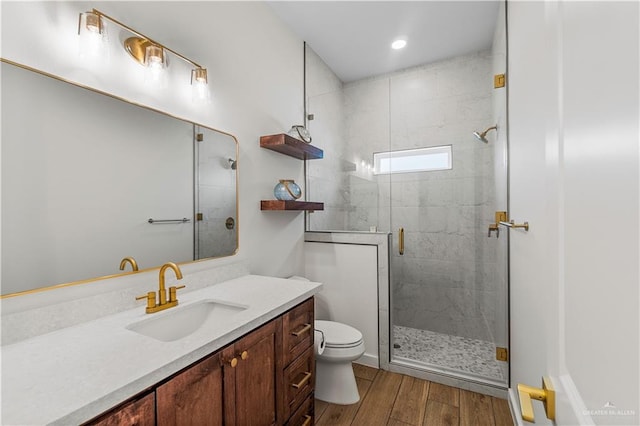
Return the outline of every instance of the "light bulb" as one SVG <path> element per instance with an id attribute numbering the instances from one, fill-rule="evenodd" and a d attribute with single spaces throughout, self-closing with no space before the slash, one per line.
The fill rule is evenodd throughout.
<path id="1" fill-rule="evenodd" d="M 208 81 L 207 70 L 203 68 L 197 68 L 192 70 L 192 77 L 191 81 L 192 89 L 192 98 L 193 102 L 198 103 L 206 103 L 210 102 L 210 93 L 208 85 Z"/>
<path id="2" fill-rule="evenodd" d="M 79 42 L 79 57 L 95 60 L 106 60 L 108 56 L 107 41 L 108 43 L 107 29 L 101 16 L 92 12 L 87 12 L 79 14 L 79 24 L 78 28 Z"/>
<path id="3" fill-rule="evenodd" d="M 407 43 L 406 40 L 402 39 L 397 39 L 399 40 L 395 40 L 391 45 L 392 48 L 396 50 L 401 49 L 405 47 Z"/>
<path id="4" fill-rule="evenodd" d="M 151 44 L 152 45 L 147 46 L 145 50 L 144 64 L 146 68 L 145 73 L 145 82 L 156 87 L 164 87 L 166 82 L 164 70 L 166 66 L 165 56 L 162 47 Z"/>

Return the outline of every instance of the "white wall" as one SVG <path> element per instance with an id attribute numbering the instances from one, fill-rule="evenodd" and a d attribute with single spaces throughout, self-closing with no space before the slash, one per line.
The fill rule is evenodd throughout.
<path id="1" fill-rule="evenodd" d="M 240 248 L 236 258 L 249 260 L 252 272 L 280 276 L 290 275 L 301 270 L 303 215 L 298 213 L 263 212 L 259 211 L 259 200 L 272 198 L 272 189 L 279 178 L 303 179 L 303 167 L 300 161 L 258 148 L 259 136 L 286 131 L 292 124 L 301 122 L 303 112 L 302 97 L 302 42 L 284 27 L 264 3 L 253 2 L 2 2 L 2 57 L 55 74 L 60 76 L 193 121 L 234 134 L 239 139 L 240 149 L 238 174 L 240 178 L 239 198 L 240 208 L 239 220 Z M 119 46 L 120 32 L 111 25 L 109 35 L 112 43 L 111 64 L 101 68 L 82 62 L 77 55 L 77 13 L 95 7 L 208 68 L 213 102 L 204 108 L 191 105 L 189 85 L 159 93 L 152 92 L 140 84 L 140 65 L 129 59 Z M 198 263 L 192 268 L 205 268 L 228 260 Z M 176 70 L 188 68 L 175 58 L 171 65 Z M 175 75 L 175 80 L 182 85 L 186 78 Z"/>
<path id="2" fill-rule="evenodd" d="M 341 244 L 305 242 L 305 276 L 313 281 L 322 282 L 324 287 L 316 296 L 316 318 L 341 322 L 356 328 L 362 333 L 365 344 L 365 353 L 357 362 L 378 368 L 379 363 L 378 358 L 378 250 L 376 245 Z"/>

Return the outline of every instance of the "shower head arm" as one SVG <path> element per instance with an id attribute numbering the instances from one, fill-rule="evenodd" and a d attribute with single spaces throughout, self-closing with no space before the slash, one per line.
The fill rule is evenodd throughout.
<path id="1" fill-rule="evenodd" d="M 497 125 L 493 125 L 495 126 L 490 127 L 483 132 L 481 134 L 482 137 L 485 137 L 488 132 L 492 130 L 496 130 L 497 132 Z"/>

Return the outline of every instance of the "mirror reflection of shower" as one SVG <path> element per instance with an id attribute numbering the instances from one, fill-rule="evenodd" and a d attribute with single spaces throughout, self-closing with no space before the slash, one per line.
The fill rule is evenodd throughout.
<path id="1" fill-rule="evenodd" d="M 487 133 L 492 130 L 496 130 L 497 132 L 497 125 L 493 125 L 495 126 L 490 127 L 481 133 L 477 131 L 473 132 L 473 135 L 479 140 L 485 143 L 488 143 L 488 140 L 486 138 Z"/>
<path id="2" fill-rule="evenodd" d="M 235 160 L 231 158 L 229 158 L 228 161 L 230 165 L 231 170 L 236 170 L 237 168 L 237 160 Z"/>

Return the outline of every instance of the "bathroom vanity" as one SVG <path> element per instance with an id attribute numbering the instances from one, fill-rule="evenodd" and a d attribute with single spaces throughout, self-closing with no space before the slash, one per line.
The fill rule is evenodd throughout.
<path id="1" fill-rule="evenodd" d="M 109 425 L 126 423 L 142 425 L 197 424 L 215 425 L 252 424 L 268 425 L 273 424 L 303 425 L 313 420 L 314 355 L 313 350 L 313 299 L 309 298 L 301 304 L 236 341 L 199 361 L 157 385 L 153 390 L 146 391 L 87 424 L 98 425 Z"/>
<path id="2" fill-rule="evenodd" d="M 2 346 L 3 374 L 2 422 L 8 424 L 94 424 L 105 425 L 131 423 L 142 425 L 167 424 L 273 424 L 301 425 L 313 422 L 314 353 L 313 344 L 314 294 L 320 290 L 321 284 L 250 275 L 246 275 L 180 295 L 180 305 L 157 314 L 146 314 L 143 306 Z M 180 318 L 180 309 L 194 317 L 204 303 L 209 309 L 201 319 L 202 326 L 168 334 L 156 331 L 173 321 L 189 325 Z M 235 307 L 218 315 L 215 310 L 221 306 Z"/>

